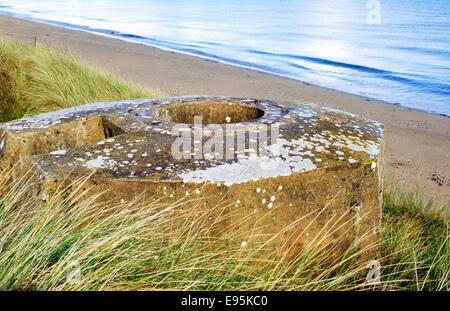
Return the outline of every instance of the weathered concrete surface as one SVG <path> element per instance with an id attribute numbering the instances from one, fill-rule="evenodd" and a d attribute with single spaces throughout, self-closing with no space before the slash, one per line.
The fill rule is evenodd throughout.
<path id="1" fill-rule="evenodd" d="M 234 230 L 244 232 L 255 241 L 261 241 L 292 224 L 297 223 L 272 242 L 272 247 L 280 247 L 291 256 L 307 246 L 317 235 L 324 236 L 324 228 L 331 230 L 324 239 L 324 243 L 342 237 L 341 249 L 363 234 L 367 235 L 361 247 L 377 241 L 380 227 L 383 148 L 383 127 L 380 123 L 339 111 L 308 105 L 294 108 L 267 100 L 218 97 L 193 96 L 90 104 L 0 124 L 0 170 L 8 169 L 21 159 L 22 168 L 33 166 L 43 180 L 53 178 L 55 182 L 92 174 L 89 182 L 95 191 L 109 189 L 108 199 L 130 200 L 145 192 L 148 198 L 157 198 L 164 202 L 174 202 L 184 198 L 193 198 L 201 201 L 199 212 L 206 211 L 224 199 L 229 203 L 227 217 L 219 222 L 211 220 L 215 227 L 213 231 Z M 242 146 L 236 142 L 207 149 L 218 128 L 227 140 L 231 129 L 236 133 L 247 132 Z M 176 159 L 174 146 L 181 147 L 177 140 L 184 131 L 193 131 L 192 144 L 183 159 Z M 269 133 L 268 145 L 260 144 L 264 125 L 279 129 L 278 140 Z M 193 125 L 195 114 L 203 117 L 203 125 Z M 227 152 L 234 157 L 223 159 Z M 336 223 L 335 230 L 331 229 L 330 223 Z"/>

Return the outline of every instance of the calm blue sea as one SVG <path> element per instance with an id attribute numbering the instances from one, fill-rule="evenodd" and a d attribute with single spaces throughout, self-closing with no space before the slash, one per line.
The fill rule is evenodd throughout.
<path id="1" fill-rule="evenodd" d="M 450 0 L 339 0 L 329 1 L 307 0 L 96 0 L 60 1 L 54 0 L 24 1 L 18 0 L 0 1 L 0 13 L 100 33 L 183 53 L 191 54 L 227 63 L 263 71 L 319 85 L 375 98 L 413 108 L 450 116 Z"/>

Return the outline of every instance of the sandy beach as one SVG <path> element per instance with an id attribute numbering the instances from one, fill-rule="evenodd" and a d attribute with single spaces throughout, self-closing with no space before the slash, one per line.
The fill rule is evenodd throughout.
<path id="1" fill-rule="evenodd" d="M 386 136 L 385 175 L 390 183 L 412 189 L 417 186 L 425 199 L 432 199 L 436 202 L 448 203 L 450 196 L 450 118 L 405 108 L 375 100 L 316 86 L 306 83 L 245 69 L 230 66 L 198 58 L 165 51 L 151 47 L 70 29 L 43 24 L 0 15 L 0 35 L 33 43 L 36 35 L 39 44 L 69 50 L 75 55 L 90 64 L 116 73 L 126 79 L 139 83 L 148 88 L 159 89 L 171 96 L 199 94 L 263 98 L 283 101 L 312 103 L 322 106 L 326 106 L 361 115 L 384 123 Z"/>

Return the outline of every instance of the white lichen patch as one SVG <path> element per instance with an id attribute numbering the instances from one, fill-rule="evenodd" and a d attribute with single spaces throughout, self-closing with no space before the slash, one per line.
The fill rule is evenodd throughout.
<path id="1" fill-rule="evenodd" d="M 50 154 L 55 155 L 65 155 L 67 151 L 65 150 L 58 150 L 56 151 L 50 152 Z"/>
<path id="2" fill-rule="evenodd" d="M 105 167 L 105 160 L 109 158 L 105 157 L 99 156 L 98 158 L 91 160 L 90 160 L 85 163 L 88 168 L 93 169 L 101 168 Z"/>
<path id="3" fill-rule="evenodd" d="M 282 176 L 286 176 L 291 174 L 291 169 L 287 165 L 280 161 L 279 161 L 275 167 L 268 169 L 263 169 L 263 161 L 266 159 L 260 158 L 252 158 L 229 164 L 227 163 L 213 167 L 182 173 L 178 175 L 185 183 L 188 182 L 200 183 L 205 182 L 222 182 L 227 186 L 237 183 L 241 183 L 262 178 Z"/>

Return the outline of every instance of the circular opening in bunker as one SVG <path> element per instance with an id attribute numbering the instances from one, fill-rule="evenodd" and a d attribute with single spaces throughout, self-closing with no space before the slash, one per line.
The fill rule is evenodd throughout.
<path id="1" fill-rule="evenodd" d="M 156 113 L 159 118 L 165 121 L 188 124 L 194 124 L 194 117 L 199 116 L 202 124 L 222 124 L 246 122 L 262 117 L 264 115 L 264 111 L 254 106 L 231 102 L 199 101 L 197 102 L 179 103 L 162 107 L 157 110 Z"/>

